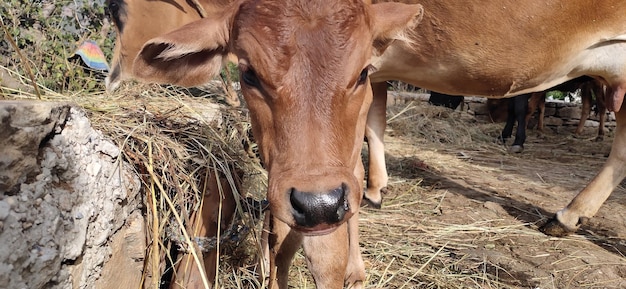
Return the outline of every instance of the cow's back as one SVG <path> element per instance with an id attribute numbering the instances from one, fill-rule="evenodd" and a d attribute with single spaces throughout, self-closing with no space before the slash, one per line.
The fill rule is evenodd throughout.
<path id="1" fill-rule="evenodd" d="M 374 82 L 397 79 L 422 87 L 451 94 L 468 94 L 488 96 L 514 95 L 532 91 L 540 91 L 581 75 L 591 75 L 596 69 L 598 74 L 607 74 L 606 69 L 592 68 L 595 64 L 585 62 L 596 55 L 590 51 L 600 50 L 609 51 L 607 46 L 616 45 L 612 49 L 626 52 L 626 46 L 622 43 L 626 37 L 626 7 L 621 0 L 589 1 L 553 1 L 481 0 L 459 1 L 413 0 L 401 2 L 420 2 L 424 7 L 424 19 L 409 36 L 412 41 L 395 41 L 373 63 L 379 70 L 371 76 Z M 608 79 L 616 75 L 592 75 Z M 626 60 L 618 58 L 617 63 L 624 64 Z M 607 59 L 598 59 L 601 63 Z"/>

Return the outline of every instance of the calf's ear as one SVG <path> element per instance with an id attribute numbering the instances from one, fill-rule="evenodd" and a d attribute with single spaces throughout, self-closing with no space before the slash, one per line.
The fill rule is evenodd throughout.
<path id="1" fill-rule="evenodd" d="M 381 54 L 390 43 L 395 40 L 404 41 L 409 43 L 415 40 L 411 37 L 411 32 L 422 20 L 424 12 L 423 6 L 419 4 L 408 4 L 391 2 L 372 4 L 371 8 L 372 14 L 371 26 L 373 30 L 374 42 L 374 47 L 377 53 Z"/>
<path id="2" fill-rule="evenodd" d="M 227 11 L 220 16 L 205 18 L 188 24 L 178 29 L 146 42 L 134 61 L 133 74 L 138 79 L 149 82 L 164 83 L 186 86 L 196 86 L 208 83 L 214 77 L 218 74 L 227 57 L 229 50 L 229 43 L 232 21 L 239 8 L 233 4 Z"/>

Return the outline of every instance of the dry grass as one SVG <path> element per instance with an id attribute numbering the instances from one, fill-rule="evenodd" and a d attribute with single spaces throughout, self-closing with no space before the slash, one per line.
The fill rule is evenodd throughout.
<path id="1" fill-rule="evenodd" d="M 185 223 L 198 203 L 199 182 L 203 176 L 203 167 L 213 167 L 228 176 L 234 169 L 246 173 L 244 189 L 238 193 L 259 199 L 264 198 L 266 176 L 257 160 L 250 157 L 250 150 L 241 145 L 248 142 L 249 124 L 244 111 L 220 107 L 221 115 L 212 112 L 216 107 L 207 99 L 188 96 L 187 92 L 158 86 L 128 85 L 114 96 L 96 93 L 85 95 L 80 93 L 60 95 L 41 87 L 43 99 L 47 101 L 73 101 L 88 111 L 93 125 L 118 143 L 126 160 L 135 166 L 144 183 L 148 228 L 152 228 L 150 253 L 159 248 L 159 256 L 150 257 L 162 264 L 171 245 L 166 238 L 166 228 L 170 222 Z M 443 222 L 440 218 L 442 203 L 451 196 L 447 191 L 434 189 L 420 177 L 412 178 L 392 177 L 390 188 L 394 193 L 386 197 L 383 211 L 363 208 L 360 217 L 361 247 L 367 270 L 365 288 L 526 288 L 534 284 L 530 281 L 521 284 L 516 273 L 487 258 L 477 258 L 468 251 L 489 251 L 511 236 L 536 240 L 543 236 L 538 232 L 527 228 L 534 225 L 496 218 L 462 223 Z M 389 134 L 410 136 L 411 140 L 432 147 L 461 148 L 481 154 L 506 153 L 506 149 L 493 141 L 501 130 L 501 125 L 478 122 L 464 113 L 437 107 L 409 104 L 389 108 Z M 236 248 L 223 251 L 218 278 L 219 288 L 264 288 L 257 273 L 255 261 L 258 257 L 260 226 L 246 219 L 253 233 Z M 315 288 L 302 255 L 298 252 L 290 272 L 291 288 Z M 425 175 L 449 164 L 429 163 L 430 169 L 420 163 L 389 160 L 391 166 L 398 167 L 406 174 Z M 12 99 L 35 99 L 36 95 L 24 92 L 3 96 Z M 474 163 L 466 162 L 468 166 L 470 170 L 478 168 Z M 462 152 L 456 158 L 464 159 Z"/>
<path id="2" fill-rule="evenodd" d="M 166 268 L 172 263 L 172 247 L 177 245 L 171 241 L 172 234 L 185 241 L 182 246 L 192 248 L 189 232 L 180 229 L 186 227 L 194 211 L 198 210 L 202 199 L 202 184 L 208 179 L 207 172 L 212 169 L 228 180 L 238 202 L 247 196 L 263 200 L 266 184 L 266 175 L 254 153 L 257 147 L 249 138 L 250 127 L 244 110 L 219 105 L 206 97 L 194 97 L 186 90 L 154 85 L 125 85 L 116 94 L 75 92 L 71 94 L 60 94 L 40 86 L 40 95 L 29 92 L 27 79 L 3 67 L 3 70 L 22 82 L 23 90 L 2 86 L 2 99 L 73 102 L 86 111 L 93 127 L 112 139 L 121 148 L 123 160 L 131 164 L 142 180 L 149 241 L 149 247 L 146 254 L 146 272 L 157 271 L 164 274 L 171 270 Z M 244 215 L 241 226 L 253 227 L 250 237 L 243 241 L 242 248 L 229 248 L 223 252 L 230 263 L 238 266 L 253 262 L 255 253 L 248 248 L 257 246 L 258 221 Z M 234 175 L 243 175 L 242 191 L 236 190 Z M 153 288 L 158 287 L 159 280 L 154 278 L 150 282 Z M 242 209 L 238 207 L 237 212 L 243 214 Z"/>
<path id="3" fill-rule="evenodd" d="M 392 129 L 392 134 L 401 135 L 408 135 L 426 143 L 456 146 L 463 146 L 472 149 L 484 148 L 487 144 L 491 149 L 492 140 L 496 138 L 503 127 L 499 124 L 479 122 L 468 113 L 437 106 L 424 106 L 420 100 L 416 102 L 410 102 L 405 105 L 397 105 L 393 106 L 388 109 L 388 124 Z"/>
<path id="4" fill-rule="evenodd" d="M 179 223 L 176 228 L 189 221 L 190 214 L 199 204 L 199 183 L 206 167 L 216 168 L 226 176 L 233 170 L 243 170 L 247 176 L 243 194 L 252 194 L 258 199 L 263 198 L 266 184 L 264 172 L 242 147 L 242 142 L 247 142 L 249 124 L 242 111 L 215 106 L 208 99 L 191 97 L 184 91 L 151 85 L 126 85 L 113 96 L 102 93 L 89 93 L 59 94 L 41 87 L 43 101 L 72 101 L 87 111 L 93 126 L 113 139 L 123 151 L 124 159 L 132 164 L 143 179 L 148 225 L 152 242 L 147 253 L 152 263 L 162 272 L 172 244 L 167 238 L 168 223 Z M 361 214 L 362 250 L 368 269 L 366 288 L 466 288 L 470 287 L 499 288 L 500 284 L 480 268 L 483 264 L 475 264 L 475 268 L 459 267 L 459 262 L 468 262 L 458 250 L 473 245 L 464 243 L 464 238 L 453 238 L 464 234 L 493 235 L 492 231 L 518 233 L 515 227 L 486 227 L 480 223 L 468 226 L 435 223 L 428 220 L 429 215 L 436 214 L 438 205 L 446 195 L 415 199 L 415 194 L 428 195 L 427 191 L 417 182 L 403 184 L 398 196 L 386 201 L 386 210 L 382 212 L 365 208 Z M 390 124 L 396 134 L 417 134 L 427 142 L 446 144 L 453 143 L 480 146 L 478 141 L 489 137 L 481 130 L 482 126 L 468 127 L 457 125 L 466 120 L 462 114 L 441 108 L 418 111 L 418 106 L 410 105 L 400 108 L 392 108 Z M 255 263 L 259 241 L 255 233 L 237 248 L 228 252 L 223 252 L 218 283 L 221 288 L 261 288 Z M 291 270 L 291 284 L 297 288 L 315 288 L 302 255 L 298 252 Z M 37 99 L 34 94 L 23 92 L 4 96 L 13 99 Z M 458 123 L 443 120 L 458 118 Z M 260 232 L 260 226 L 256 225 L 256 233 Z"/>

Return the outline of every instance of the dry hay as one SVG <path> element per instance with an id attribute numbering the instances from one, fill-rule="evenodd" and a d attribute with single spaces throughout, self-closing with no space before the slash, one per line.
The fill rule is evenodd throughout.
<path id="1" fill-rule="evenodd" d="M 385 197 L 381 211 L 365 208 L 361 216 L 361 240 L 368 269 L 369 284 L 377 288 L 619 288 L 624 285 L 625 251 L 623 213 L 615 214 L 624 195 L 624 189 L 621 185 L 614 194 L 616 209 L 603 207 L 599 217 L 614 216 L 616 220 L 600 219 L 591 230 L 583 228 L 584 236 L 576 235 L 566 238 L 550 238 L 537 230 L 553 213 L 544 211 L 543 206 L 553 211 L 566 204 L 569 198 L 586 183 L 601 166 L 610 147 L 611 133 L 604 142 L 589 142 L 596 134 L 585 139 L 573 138 L 569 128 L 548 128 L 543 134 L 530 130 L 524 154 L 511 154 L 496 140 L 504 124 L 482 123 L 466 113 L 417 102 L 388 108 L 387 166 L 390 171 L 389 194 Z"/>
<path id="2" fill-rule="evenodd" d="M 200 186 L 209 178 L 207 168 L 211 168 L 228 180 L 238 205 L 237 212 L 243 220 L 234 224 L 232 229 L 243 233 L 251 229 L 252 235 L 245 241 L 238 239 L 247 237 L 235 235 L 233 240 L 225 239 L 217 240 L 217 244 L 227 256 L 222 258 L 225 268 L 231 265 L 244 266 L 255 262 L 254 254 L 259 246 L 258 221 L 242 213 L 247 203 L 241 202 L 247 196 L 259 200 L 264 198 L 266 175 L 254 153 L 256 148 L 249 138 L 249 124 L 244 111 L 217 105 L 205 98 L 190 97 L 185 90 L 155 86 L 145 86 L 138 92 L 137 86 L 115 93 L 120 96 L 109 102 L 109 107 L 98 106 L 104 100 L 93 99 L 81 105 L 92 112 L 91 119 L 95 126 L 123 146 L 126 159 L 134 164 L 142 178 L 147 192 L 146 199 L 148 228 L 153 228 L 151 240 L 158 240 L 161 252 L 160 257 L 160 271 L 164 270 L 163 263 L 172 263 L 172 246 L 191 248 L 190 233 L 180 229 L 189 224 L 191 213 L 199 209 L 203 190 Z M 239 180 L 232 178 L 241 174 L 245 177 L 241 191 L 237 191 L 236 184 Z M 158 250 L 154 241 L 149 250 Z M 177 244 L 170 241 L 175 238 L 181 241 Z M 154 256 L 148 251 L 148 256 Z"/>
<path id="3" fill-rule="evenodd" d="M 501 132 L 501 125 L 492 123 L 486 123 L 478 121 L 468 113 L 439 106 L 425 106 L 423 102 L 419 101 L 414 101 L 404 105 L 399 105 L 391 106 L 388 110 L 388 124 L 391 128 L 390 134 L 411 136 L 420 142 L 434 144 L 462 146 L 475 149 L 487 146 L 491 149 L 492 140 Z"/>
<path id="4" fill-rule="evenodd" d="M 435 153 L 440 152 L 451 157 L 426 164 L 413 158 L 388 157 L 388 167 L 392 167 L 389 195 L 385 197 L 382 211 L 363 207 L 360 216 L 360 243 L 367 270 L 366 288 L 525 288 L 536 287 L 538 277 L 519 273 L 489 258 L 478 258 L 470 252 L 494 253 L 496 247 L 509 246 L 510 238 L 538 244 L 557 252 L 562 243 L 581 242 L 581 238 L 561 239 L 547 238 L 537 231 L 535 222 L 514 222 L 496 217 L 463 222 L 447 222 L 438 218 L 447 208 L 442 207 L 452 194 L 438 181 L 437 176 L 449 166 L 463 167 L 467 170 L 485 170 L 484 174 L 497 175 L 497 169 L 479 168 L 476 164 L 494 162 L 490 155 L 501 155 L 499 166 L 506 166 L 512 174 L 522 174 L 529 169 L 512 165 L 505 147 L 494 142 L 501 129 L 502 124 L 482 123 L 465 113 L 416 103 L 389 108 L 389 138 L 403 136 L 404 140 Z M 239 169 L 246 173 L 247 180 L 242 193 L 261 199 L 265 195 L 266 176 L 259 164 L 241 144 L 247 142 L 249 124 L 242 110 L 224 109 L 218 126 L 209 123 L 210 116 L 203 113 L 209 100 L 189 97 L 187 93 L 155 86 L 126 86 L 114 97 L 103 94 L 76 95 L 60 95 L 44 90 L 44 99 L 74 101 L 90 112 L 93 125 L 112 137 L 121 147 L 127 160 L 136 165 L 137 170 L 145 179 L 147 220 L 155 211 L 158 217 L 147 226 L 153 229 L 158 223 L 158 236 L 152 244 L 169 249 L 164 225 L 171 221 L 172 207 L 178 208 L 183 223 L 198 198 L 198 179 L 203 177 L 201 166 L 216 166 L 222 170 Z M 255 264 L 259 254 L 259 238 L 260 228 L 258 224 L 249 236 L 238 248 L 222 250 L 218 279 L 219 288 L 265 288 L 259 279 Z M 304 258 L 299 251 L 290 270 L 291 288 L 314 288 L 313 280 L 308 272 Z M 570 151 L 558 152 L 566 157 L 568 152 L 581 168 L 591 164 L 577 155 L 576 146 L 570 146 Z M 542 162 L 542 155 L 556 152 L 527 149 L 533 161 Z M 547 217 L 540 212 L 528 210 L 534 221 L 543 221 Z M 154 203 L 152 196 L 171 196 L 175 205 L 169 205 L 163 198 Z M 557 264 L 577 257 L 565 256 L 551 262 Z M 21 94 L 11 97 L 33 99 L 33 95 Z M 581 268 L 575 266 L 570 269 L 576 277 Z M 588 283 L 586 287 L 594 288 L 603 284 Z M 565 173 L 563 179 L 550 181 L 568 183 Z M 161 254 L 159 263 L 168 258 L 167 254 Z M 162 183 L 165 193 L 159 192 L 158 183 Z M 575 142 L 571 138 L 559 142 Z M 559 269 L 560 274 L 567 269 Z"/>
<path id="5" fill-rule="evenodd" d="M 33 93 L 8 87 L 1 87 L 4 99 L 10 99 L 73 102 L 86 111 L 93 127 L 112 139 L 120 148 L 122 158 L 133 166 L 143 183 L 146 224 L 148 235 L 144 276 L 151 288 L 159 287 L 159 283 L 168 281 L 150 277 L 155 270 L 161 275 L 172 276 L 171 267 L 178 247 L 195 249 L 193 235 L 187 229 L 192 214 L 201 207 L 203 186 L 209 178 L 208 173 L 213 172 L 228 180 L 237 200 L 237 221 L 230 230 L 241 232 L 242 236 L 224 236 L 216 241 L 222 252 L 221 265 L 219 278 L 229 282 L 231 270 L 245 270 L 256 265 L 256 253 L 260 243 L 260 232 L 259 221 L 244 213 L 245 196 L 260 200 L 265 199 L 266 183 L 266 174 L 255 155 L 256 146 L 250 139 L 250 126 L 244 109 L 237 109 L 219 105 L 210 99 L 223 96 L 204 93 L 204 97 L 193 97 L 188 90 L 154 85 L 136 85 L 125 85 L 113 95 L 102 93 L 86 93 L 60 94 L 39 86 L 40 93 Z M 241 277 L 234 281 L 242 283 L 257 283 L 257 277 L 252 275 L 243 282 Z M 237 191 L 235 182 L 242 182 L 232 176 L 244 176 L 241 191 Z M 219 284 L 227 288 L 234 287 L 228 284 Z M 14 75 L 25 82 L 25 77 Z"/>

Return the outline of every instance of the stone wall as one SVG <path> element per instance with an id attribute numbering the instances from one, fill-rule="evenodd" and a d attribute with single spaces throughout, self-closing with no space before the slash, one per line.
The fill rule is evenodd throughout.
<path id="1" fill-rule="evenodd" d="M 581 115 L 582 105 L 578 103 L 573 103 L 556 100 L 547 100 L 546 104 L 544 120 L 546 127 L 551 128 L 558 128 L 575 129 L 578 125 Z M 473 115 L 478 119 L 486 121 L 491 121 L 486 103 L 487 98 L 481 97 L 473 97 L 469 96 L 464 98 L 464 102 L 462 106 L 456 109 L 461 110 Z M 405 103 L 408 101 L 421 101 L 428 102 L 429 94 L 397 92 L 391 92 L 389 95 L 388 104 L 391 105 L 401 103 Z M 599 117 L 592 111 L 590 117 L 585 123 L 585 127 L 591 129 L 597 129 L 599 125 Z M 612 131 L 615 127 L 615 118 L 614 113 L 607 113 L 606 130 Z"/>
<path id="2" fill-rule="evenodd" d="M 144 220 L 139 209 L 141 200 L 139 179 L 130 167 L 119 158 L 120 150 L 100 133 L 92 129 L 89 121 L 82 110 L 70 104 L 29 101 L 0 101 L 0 245 L 0 288 L 139 288 L 145 248 Z"/>

